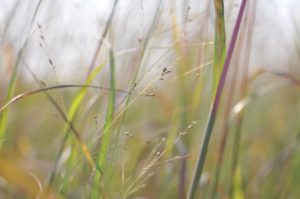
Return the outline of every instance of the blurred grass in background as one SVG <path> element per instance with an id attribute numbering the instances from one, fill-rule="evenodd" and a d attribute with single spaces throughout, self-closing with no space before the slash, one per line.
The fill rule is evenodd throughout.
<path id="1" fill-rule="evenodd" d="M 102 3 L 74 1 L 68 2 L 39 0 L 28 3 L 20 1 L 0 2 L 4 14 L 0 18 L 1 41 L 0 68 L 0 198 L 11 198 L 185 198 L 190 185 L 209 111 L 224 60 L 224 46 L 228 47 L 241 1 L 224 1 L 224 16 L 215 14 L 218 3 L 211 1 L 106 1 Z M 208 149 L 207 157 L 195 198 L 296 198 L 300 195 L 298 170 L 300 165 L 298 142 L 300 130 L 299 119 L 299 22 L 296 15 L 299 3 L 290 3 L 291 12 L 282 9 L 280 3 L 268 5 L 254 1 L 248 1 L 233 55 L 220 106 L 217 112 L 215 126 Z M 16 101 L 6 106 L 13 97 L 28 91 L 41 91 L 22 96 Z M 270 5 L 277 13 L 277 18 L 268 18 Z M 91 89 L 83 85 L 99 86 Z"/>

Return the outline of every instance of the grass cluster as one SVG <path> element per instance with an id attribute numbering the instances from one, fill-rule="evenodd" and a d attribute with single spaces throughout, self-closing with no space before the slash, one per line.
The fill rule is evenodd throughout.
<path id="1" fill-rule="evenodd" d="M 47 1 L 38 0 L 35 4 L 22 35 L 23 40 L 11 41 L 10 36 L 14 17 L 18 15 L 20 0 L 14 4 L 5 23 L 1 41 L 0 96 L 0 198 L 121 198 L 177 198 L 181 199 L 210 198 L 296 198 L 300 195 L 299 156 L 300 127 L 299 122 L 299 71 L 299 41 L 295 39 L 295 50 L 298 57 L 292 56 L 286 61 L 285 70 L 280 71 L 253 65 L 253 51 L 259 50 L 254 42 L 258 20 L 256 1 L 242 0 L 238 2 L 221 0 L 196 2 L 190 1 L 156 1 L 147 9 L 147 1 L 131 1 L 126 7 L 122 1 L 114 0 L 111 9 L 94 42 L 93 49 L 88 56 L 78 55 L 84 64 L 62 66 L 60 60 L 67 59 L 67 55 L 54 52 L 49 46 L 57 45 L 55 38 L 50 34 L 48 22 L 43 22 L 41 10 L 48 7 Z M 32 65 L 31 57 L 33 53 L 44 54 L 36 58 L 49 75 L 40 75 Z M 60 73 L 62 67 L 68 67 L 75 71 L 76 75 Z M 73 40 L 65 37 L 66 43 Z M 137 26 L 141 33 L 136 33 Z M 86 38 L 79 38 L 83 43 Z M 132 25 L 131 20 L 138 24 Z M 299 32 L 295 29 L 297 37 Z"/>

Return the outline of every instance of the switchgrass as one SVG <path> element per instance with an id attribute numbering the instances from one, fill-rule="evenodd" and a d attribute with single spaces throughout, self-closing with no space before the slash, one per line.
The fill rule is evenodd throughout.
<path id="1" fill-rule="evenodd" d="M 81 44 L 93 38 L 95 46 L 87 47 L 86 52 L 75 51 L 76 57 L 71 53 L 57 53 L 57 50 L 78 42 L 77 30 L 67 26 L 66 30 L 70 35 L 60 32 L 51 33 L 51 19 L 61 17 L 55 14 L 49 18 L 39 13 L 52 6 L 45 1 L 38 1 L 25 23 L 27 32 L 22 35 L 23 40 L 12 57 L 7 55 L 5 46 L 20 40 L 9 40 L 14 20 L 22 6 L 21 2 L 14 4 L 7 20 L 1 42 L 3 68 L 0 68 L 0 198 L 7 198 L 171 198 L 296 198 L 299 194 L 299 119 L 299 80 L 296 75 L 300 44 L 295 40 L 296 57 L 288 54 L 284 70 L 254 65 L 260 47 L 255 43 L 260 19 L 256 13 L 263 8 L 257 8 L 256 1 L 243 0 L 237 3 L 219 0 L 198 2 L 194 1 L 120 1 L 111 1 L 111 7 L 104 21 L 89 21 L 88 38 L 79 37 Z M 91 27 L 100 26 L 96 34 L 89 32 Z M 75 73 L 66 74 L 61 71 L 69 69 Z M 41 64 L 42 70 L 33 65 L 37 62 Z M 59 35 L 64 37 L 63 43 L 58 42 Z M 51 74 L 44 73 L 50 65 Z M 73 9 L 82 9 L 83 3 Z M 276 66 L 276 57 L 270 57 Z M 40 53 L 44 56 L 31 57 Z M 71 58 L 73 64 L 66 64 Z M 89 17 L 83 12 L 81 17 Z M 78 23 L 78 27 L 86 25 Z"/>

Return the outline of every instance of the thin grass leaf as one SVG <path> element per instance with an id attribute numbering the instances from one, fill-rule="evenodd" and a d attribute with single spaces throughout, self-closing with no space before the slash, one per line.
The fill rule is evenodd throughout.
<path id="1" fill-rule="evenodd" d="M 42 0 L 39 0 L 39 1 L 34 11 L 34 13 L 31 19 L 31 20 L 28 31 L 25 35 L 26 35 L 26 39 L 23 45 L 18 53 L 17 58 L 13 71 L 12 77 L 11 77 L 7 93 L 5 99 L 5 101 L 9 101 L 12 97 L 15 90 L 16 82 L 18 73 L 20 69 L 20 62 L 23 55 L 25 49 L 27 45 L 29 40 L 28 35 L 29 35 L 30 27 L 32 27 L 33 23 L 35 19 L 39 9 L 42 2 Z M 4 111 L 3 110 L 2 115 L 0 113 L 0 140 L 3 140 L 4 140 L 6 128 L 7 128 L 8 120 L 8 114 L 9 110 L 8 109 Z M 3 142 L 1 141 L 0 142 L 0 149 L 1 147 Z"/>
<path id="2" fill-rule="evenodd" d="M 98 44 L 94 54 L 90 65 L 88 70 L 87 77 L 90 77 L 91 72 L 94 70 L 95 64 L 98 56 L 101 50 L 102 44 L 103 44 L 103 40 L 107 37 L 108 31 L 113 19 L 118 2 L 118 0 L 115 0 L 114 3 L 113 7 L 110 14 L 105 26 L 104 30 L 100 38 L 100 40 Z"/>
<path id="3" fill-rule="evenodd" d="M 217 158 L 216 169 L 210 192 L 211 199 L 212 198 L 217 198 L 219 182 L 222 171 L 222 167 L 223 163 L 224 155 L 226 148 L 227 141 L 229 130 L 229 121 L 225 118 L 229 118 L 230 112 L 232 107 L 233 99 L 234 99 L 235 85 L 237 85 L 237 74 L 239 74 L 239 68 L 237 67 L 232 70 L 231 78 L 228 84 L 229 84 L 229 88 L 226 100 L 225 101 L 223 116 L 224 120 L 222 121 L 221 128 L 221 141 L 220 143 L 218 156 Z M 218 4 L 219 3 L 215 1 L 215 7 L 218 19 L 219 18 L 218 10 L 221 10 L 219 9 L 221 3 L 223 7 L 223 2 Z M 237 62 L 236 66 L 240 66 L 240 61 L 241 57 L 240 56 L 237 58 Z M 218 59 L 219 53 L 215 48 L 215 59 Z M 215 39 L 219 38 L 220 37 L 217 33 L 217 26 L 218 20 L 216 22 L 216 35 Z M 242 43 L 243 42 L 239 42 L 236 47 L 236 48 L 241 49 Z M 219 60 L 215 60 L 215 64 L 219 61 Z M 213 69 L 215 70 L 218 66 L 217 66 Z M 223 19 L 224 17 L 224 10 L 223 13 Z M 221 58 L 223 59 L 223 55 Z M 245 23 L 247 22 L 246 20 Z M 217 41 L 220 42 L 222 41 Z M 216 46 L 218 45 L 217 43 Z"/>
<path id="4" fill-rule="evenodd" d="M 113 50 L 111 48 L 110 53 L 110 88 L 113 90 L 110 90 L 109 95 L 108 107 L 107 111 L 106 118 L 104 126 L 108 126 L 108 128 L 104 128 L 103 136 L 101 144 L 100 159 L 99 163 L 103 166 L 106 161 L 107 153 L 111 135 L 111 128 L 112 130 L 110 123 L 111 123 L 113 119 L 113 115 L 115 107 L 115 102 L 116 94 L 115 90 L 114 90 L 116 86 L 115 73 L 115 62 Z"/>
<path id="5" fill-rule="evenodd" d="M 17 95 L 18 96 L 13 97 L 12 99 L 2 106 L 0 108 L 0 112 L 4 112 L 8 107 L 17 102 L 23 99 L 23 98 L 31 96 L 36 94 L 43 93 L 47 91 L 60 89 L 69 88 L 90 88 L 103 90 L 107 90 L 109 91 L 113 89 L 105 87 L 93 85 L 77 84 L 61 84 L 63 85 L 58 85 L 54 86 L 46 87 L 40 89 L 28 91 Z M 147 97 L 151 97 L 151 95 L 149 94 L 133 93 L 130 91 L 123 90 L 119 89 L 114 89 L 115 92 L 126 93 L 128 94 L 129 93 L 136 95 Z"/>
<path id="6" fill-rule="evenodd" d="M 216 15 L 215 28 L 215 32 L 214 53 L 214 57 L 213 78 L 213 94 L 215 94 L 215 91 L 217 87 L 222 70 L 222 68 L 224 64 L 226 52 L 226 36 L 224 14 L 224 4 L 223 0 L 214 0 L 215 10 Z"/>
<path id="7" fill-rule="evenodd" d="M 227 74 L 230 64 L 233 53 L 238 36 L 241 23 L 246 5 L 247 0 L 243 0 L 239 11 L 234 29 L 232 37 L 230 43 L 227 55 L 225 61 L 220 80 L 213 101 L 210 111 L 206 128 L 202 144 L 200 148 L 199 156 L 197 162 L 194 173 L 192 182 L 189 191 L 188 198 L 191 199 L 195 198 L 196 192 L 202 172 L 203 167 L 205 162 L 207 152 L 210 139 L 214 125 L 216 117 L 217 111 L 219 108 L 221 98 L 224 87 Z"/>
<path id="8" fill-rule="evenodd" d="M 69 125 L 69 129 L 71 129 L 71 131 L 75 137 L 79 144 L 83 153 L 84 154 L 86 159 L 92 168 L 96 168 L 96 165 L 89 150 L 87 146 L 84 142 L 79 133 L 75 128 L 71 121 L 69 121 L 67 117 L 64 113 L 63 111 L 58 104 L 48 92 L 45 92 L 48 98 L 58 111 L 61 116 L 65 122 Z"/>
<path id="9" fill-rule="evenodd" d="M 11 100 L 10 99 L 12 98 L 15 88 L 16 83 L 16 79 L 18 68 L 17 66 L 20 65 L 17 63 L 14 69 L 13 75 L 9 84 L 7 95 L 6 94 L 5 101 Z M 2 140 L 3 140 L 5 136 L 5 132 L 7 127 L 8 121 L 8 114 L 9 110 L 7 109 L 8 110 L 4 110 L 0 116 L 0 140 Z M 0 148 L 2 145 L 2 141 L 0 143 Z"/>
<path id="10" fill-rule="evenodd" d="M 98 167 L 103 168 L 107 160 L 109 145 L 111 138 L 111 134 L 112 128 L 111 124 L 113 120 L 113 115 L 115 107 L 115 103 L 116 93 L 114 90 L 116 86 L 115 73 L 115 62 L 113 49 L 110 49 L 110 54 L 109 52 L 110 60 L 110 88 L 113 90 L 110 90 L 109 94 L 108 107 L 106 115 L 106 119 L 105 121 L 103 134 L 101 142 L 101 148 L 98 156 L 98 160 L 97 163 Z M 94 177 L 94 184 L 92 192 L 92 198 L 98 198 L 99 196 L 99 192 L 97 188 L 98 187 L 100 186 L 100 182 L 101 174 L 98 170 L 96 173 Z"/>
<path id="11" fill-rule="evenodd" d="M 68 117 L 70 121 L 73 121 L 74 118 L 76 113 L 78 110 L 83 100 L 86 95 L 88 87 L 91 87 L 89 86 L 85 86 L 87 87 L 82 87 L 81 89 L 72 102 L 72 103 L 69 109 L 68 113 Z M 104 66 L 104 64 L 102 64 L 96 68 L 92 71 L 90 75 L 85 82 L 85 85 L 90 85 L 95 78 L 99 73 Z M 113 89 L 115 88 L 111 88 L 109 89 Z"/>
<path id="12" fill-rule="evenodd" d="M 89 151 L 88 148 L 81 138 L 79 134 L 70 121 L 69 122 L 66 115 L 65 115 L 63 110 L 56 101 L 49 93 L 47 89 L 43 88 L 43 86 L 36 76 L 29 67 L 25 61 L 25 65 L 28 70 L 33 77 L 36 82 L 40 85 L 41 89 L 30 93 L 29 91 L 29 95 L 31 94 L 40 92 L 41 90 L 44 92 L 48 99 L 57 110 L 66 123 L 70 126 L 69 127 L 72 131 L 80 145 L 84 155 L 91 167 L 94 168 L 95 166 L 95 164 Z M 53 178 L 51 177 L 54 177 L 53 173 L 51 173 L 50 179 L 50 183 Z M 58 160 L 56 158 L 55 167 L 53 168 L 56 168 Z M 47 187 L 49 190 L 51 183 L 50 184 L 49 182 Z M 62 151 L 62 147 L 61 150 L 59 151 Z"/>
<path id="13" fill-rule="evenodd" d="M 145 76 L 141 76 L 140 80 L 139 78 L 138 80 L 139 69 L 141 65 L 145 55 L 148 48 L 149 41 L 156 25 L 156 23 L 160 15 L 160 9 L 162 1 L 163 0 L 159 0 L 157 4 L 157 8 L 154 16 L 150 26 L 145 37 L 145 41 L 143 43 L 140 54 L 139 59 L 137 64 L 137 68 L 134 74 L 131 85 L 131 88 L 133 88 L 136 83 L 137 82 L 141 81 Z M 108 128 L 120 117 L 121 117 L 120 122 L 119 128 L 117 129 L 115 141 L 118 142 L 119 140 L 122 124 L 125 122 L 128 108 L 132 105 L 137 98 L 141 94 L 145 91 L 154 83 L 158 81 L 158 79 L 157 79 L 148 84 L 144 89 L 144 90 L 139 93 L 136 98 L 132 99 L 131 98 L 134 93 L 132 89 L 131 92 L 128 93 L 127 99 L 126 97 L 125 107 L 123 111 L 114 117 L 114 120 L 106 127 Z M 112 152 L 111 157 L 113 160 L 119 154 L 119 150 L 117 149 Z M 149 94 L 150 96 L 154 96 L 153 94 Z"/>

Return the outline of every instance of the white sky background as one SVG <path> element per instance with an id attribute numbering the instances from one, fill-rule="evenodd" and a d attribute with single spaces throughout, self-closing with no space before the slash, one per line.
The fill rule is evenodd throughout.
<path id="1" fill-rule="evenodd" d="M 28 26 L 38 0 L 0 0 L 0 36 L 1 41 L 0 58 L 0 77 L 6 76 L 7 72 L 4 61 L 6 56 L 4 52 L 8 44 L 12 47 L 13 54 L 15 54 L 25 41 L 28 31 L 30 40 L 26 52 L 26 61 L 38 76 L 42 79 L 53 78 L 53 72 L 48 62 L 49 57 L 53 60 L 59 78 L 63 81 L 67 79 L 66 77 L 84 78 L 88 67 L 90 63 L 99 38 L 103 31 L 104 25 L 111 10 L 113 4 L 113 0 L 90 0 L 86 1 L 80 0 L 43 0 L 35 22 L 32 29 L 28 30 Z M 300 27 L 300 0 L 257 0 L 257 11 L 253 52 L 251 63 L 251 69 L 259 67 L 283 71 L 288 59 L 295 55 L 295 30 L 296 24 Z M 119 0 L 119 2 L 113 24 L 115 37 L 113 42 L 117 51 L 120 51 L 139 47 L 138 38 L 143 38 L 146 34 L 156 9 L 158 0 Z M 174 0 L 179 10 L 185 2 L 190 2 L 191 10 L 191 16 L 197 16 L 206 11 L 202 5 L 204 1 L 190 0 Z M 43 51 L 39 45 L 41 41 L 40 36 L 40 32 L 37 28 L 36 21 L 42 25 L 43 35 L 46 41 L 46 52 Z M 162 0 L 162 15 L 162 19 L 166 19 L 170 14 L 168 11 L 169 0 Z M 17 13 L 10 18 L 11 22 L 6 30 L 5 27 L 12 9 L 17 4 Z M 229 28 L 234 24 L 236 15 L 231 15 L 226 22 Z M 161 45 L 167 45 L 169 41 L 166 39 L 161 41 Z M 230 6 L 232 1 L 225 1 L 226 6 Z M 166 27 L 171 26 L 166 20 Z M 199 30 L 196 28 L 191 27 L 195 31 Z M 233 8 L 238 10 L 238 7 Z"/>

